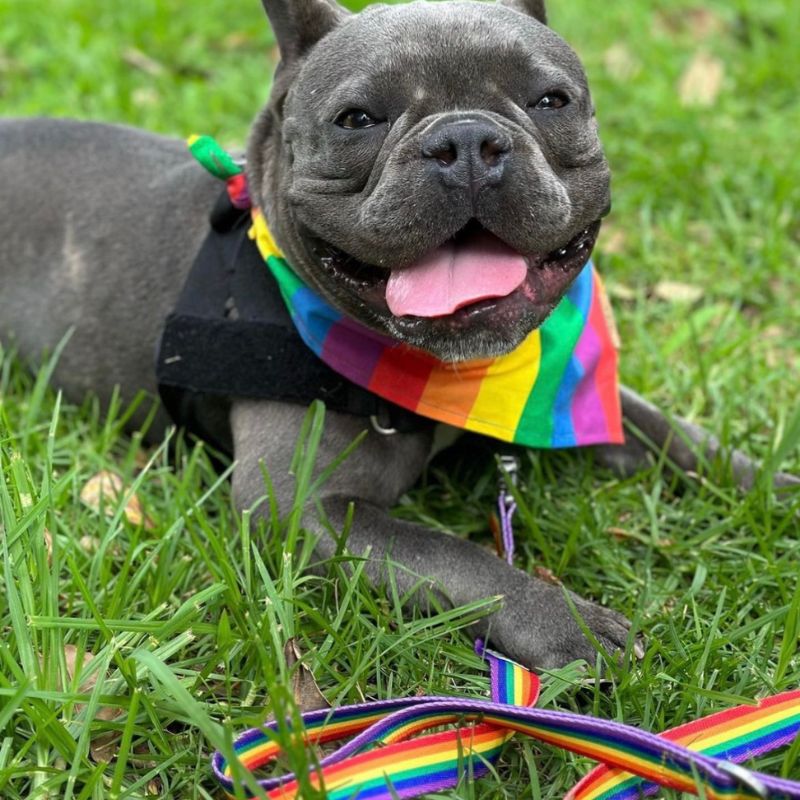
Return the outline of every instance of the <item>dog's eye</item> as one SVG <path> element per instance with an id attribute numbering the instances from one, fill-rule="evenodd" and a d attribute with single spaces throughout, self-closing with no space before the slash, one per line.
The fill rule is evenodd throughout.
<path id="1" fill-rule="evenodd" d="M 341 113 L 334 123 L 340 127 L 351 130 L 369 128 L 378 124 L 378 121 L 369 115 L 366 111 L 359 109 L 350 109 Z"/>
<path id="2" fill-rule="evenodd" d="M 550 92 L 541 97 L 535 104 L 531 104 L 534 110 L 554 110 L 562 108 L 570 103 L 570 99 L 564 94 L 559 92 Z"/>

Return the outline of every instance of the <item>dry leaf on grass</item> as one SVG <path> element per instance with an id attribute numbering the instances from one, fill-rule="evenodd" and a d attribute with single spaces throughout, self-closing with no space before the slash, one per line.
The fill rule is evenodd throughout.
<path id="1" fill-rule="evenodd" d="M 110 762 L 117 752 L 119 733 L 112 731 L 96 734 L 92 739 L 90 745 L 90 754 L 95 762 L 105 761 Z M 90 663 L 95 657 L 92 653 L 83 651 L 79 660 L 79 649 L 75 646 L 67 643 L 64 647 L 64 655 L 68 682 L 72 682 L 76 675 L 80 674 Z M 106 706 L 99 709 L 94 719 L 105 721 L 110 721 L 119 717 L 123 713 L 121 708 L 110 706 Z M 78 691 L 85 694 L 90 693 L 97 684 L 98 676 L 96 672 L 78 686 Z M 74 709 L 76 714 L 80 713 L 85 705 L 77 703 Z M 39 659 L 41 664 L 43 659 L 40 654 Z M 60 691 L 65 688 L 59 685 Z"/>
<path id="2" fill-rule="evenodd" d="M 237 50 L 253 43 L 253 36 L 249 33 L 245 31 L 234 31 L 224 37 L 222 41 L 223 48 L 229 50 Z"/>
<path id="3" fill-rule="evenodd" d="M 606 283 L 606 289 L 608 294 L 611 299 L 626 302 L 630 302 L 636 299 L 636 291 L 632 288 L 624 284 L 615 281 Z"/>
<path id="4" fill-rule="evenodd" d="M 52 564 L 53 546 L 53 539 L 52 535 L 46 527 L 43 531 L 43 536 L 45 545 L 45 549 L 47 554 L 47 561 L 50 566 Z"/>
<path id="5" fill-rule="evenodd" d="M 85 666 L 89 664 L 94 657 L 90 652 L 83 652 L 79 665 L 78 662 L 78 648 L 73 645 L 68 644 L 64 646 L 64 654 L 68 680 L 72 681 L 77 673 L 81 672 Z M 96 684 L 96 675 L 91 675 L 80 688 L 80 691 L 89 692 Z"/>
<path id="6" fill-rule="evenodd" d="M 624 43 L 618 42 L 613 45 L 606 50 L 603 56 L 604 65 L 608 73 L 616 80 L 622 82 L 630 80 L 640 71 L 641 65 L 630 50 Z"/>
<path id="7" fill-rule="evenodd" d="M 762 331 L 761 336 L 766 346 L 764 358 L 767 365 L 773 369 L 790 367 L 794 367 L 794 359 L 790 356 L 792 338 L 782 326 L 774 324 L 767 327 Z"/>
<path id="8" fill-rule="evenodd" d="M 615 526 L 611 526 L 605 531 L 619 541 L 625 539 L 632 538 L 632 534 L 628 531 L 626 529 Z"/>
<path id="9" fill-rule="evenodd" d="M 83 535 L 79 541 L 79 545 L 87 554 L 94 554 L 99 549 L 100 543 L 99 538 L 88 535 Z"/>
<path id="10" fill-rule="evenodd" d="M 724 32 L 727 26 L 725 19 L 719 14 L 711 9 L 704 7 L 696 7 L 687 10 L 685 13 L 688 29 L 695 40 L 700 41 L 710 38 L 720 33 Z"/>
<path id="11" fill-rule="evenodd" d="M 141 471 L 146 469 L 156 454 L 158 449 L 154 447 L 145 447 L 143 444 L 136 452 L 134 456 L 134 464 L 137 469 Z"/>
<path id="12" fill-rule="evenodd" d="M 706 246 L 711 245 L 715 237 L 715 230 L 709 223 L 701 221 L 689 221 L 686 226 L 687 232 L 692 239 Z"/>
<path id="13" fill-rule="evenodd" d="M 654 24 L 657 33 L 669 35 L 688 33 L 695 41 L 704 41 L 725 31 L 727 24 L 724 18 L 715 11 L 709 8 L 700 6 L 692 8 L 681 8 L 655 11 Z"/>
<path id="14" fill-rule="evenodd" d="M 110 763 L 117 755 L 119 748 L 121 733 L 116 731 L 107 731 L 92 738 L 89 749 L 92 760 L 97 763 Z M 103 708 L 97 714 L 96 719 L 111 720 L 117 718 L 122 713 L 121 709 L 113 708 Z"/>
<path id="15" fill-rule="evenodd" d="M 143 108 L 154 107 L 158 105 L 162 102 L 162 96 L 152 87 L 139 87 L 132 92 L 131 97 L 132 104 L 137 108 Z"/>
<path id="16" fill-rule="evenodd" d="M 623 253 L 626 248 L 627 242 L 627 235 L 624 230 L 616 227 L 613 224 L 605 223 L 600 230 L 597 247 L 599 251 L 605 254 L 617 255 Z"/>
<path id="17" fill-rule="evenodd" d="M 791 340 L 789 335 L 784 327 L 776 324 L 773 324 L 766 327 L 761 334 L 764 339 L 781 341 L 786 342 L 790 342 Z"/>
<path id="18" fill-rule="evenodd" d="M 721 89 L 724 76 L 724 66 L 723 62 L 704 51 L 699 51 L 695 55 L 680 78 L 678 88 L 678 92 L 681 103 L 686 107 L 711 107 L 715 102 Z"/>
<path id="19" fill-rule="evenodd" d="M 128 47 L 122 53 L 122 59 L 125 64 L 144 73 L 153 77 L 157 77 L 165 73 L 166 69 L 164 65 L 155 59 L 138 49 L 133 47 Z"/>
<path id="20" fill-rule="evenodd" d="M 534 566 L 534 574 L 543 581 L 552 585 L 561 586 L 562 582 L 551 570 L 543 566 Z"/>
<path id="21" fill-rule="evenodd" d="M 300 710 L 304 712 L 330 708 L 330 705 L 322 694 L 310 669 L 300 662 L 302 653 L 295 639 L 289 639 L 284 648 L 284 656 L 288 667 L 294 670 L 292 679 L 293 687 L 293 696 Z"/>
<path id="22" fill-rule="evenodd" d="M 121 477 L 107 470 L 102 470 L 88 480 L 81 491 L 80 498 L 86 505 L 97 511 L 103 510 L 107 516 L 113 516 L 120 498 L 127 497 L 124 513 L 129 522 L 135 525 L 144 524 L 145 528 L 152 529 L 154 524 L 144 515 L 140 500 L 135 493 L 127 491 Z"/>
<path id="23" fill-rule="evenodd" d="M 115 757 L 118 747 L 120 734 L 114 730 L 94 735 L 90 744 L 90 754 L 95 762 L 109 762 Z M 64 651 L 69 679 L 73 679 L 76 673 L 80 673 L 94 658 L 93 654 L 84 652 L 81 665 L 77 665 L 77 648 L 71 645 L 65 645 Z M 122 708 L 110 706 L 106 706 L 99 709 L 95 716 L 95 720 L 110 721 L 115 719 L 122 715 Z M 79 686 L 79 692 L 88 693 L 92 691 L 97 683 L 98 676 L 95 672 L 84 683 Z M 76 705 L 75 709 L 76 713 L 82 711 L 83 705 Z"/>
<path id="24" fill-rule="evenodd" d="M 503 558 L 504 554 L 504 547 L 500 522 L 500 521 L 496 513 L 490 513 L 488 519 L 488 525 L 493 538 L 493 548 L 490 548 L 487 544 L 485 547 L 492 550 L 496 556 Z"/>
<path id="25" fill-rule="evenodd" d="M 692 304 L 700 300 L 704 296 L 704 291 L 702 287 L 697 286 L 675 281 L 668 281 L 664 280 L 657 283 L 653 289 L 653 296 L 660 300 L 667 302 Z"/>
<path id="26" fill-rule="evenodd" d="M 101 506 L 112 504 L 120 497 L 124 490 L 123 480 L 117 475 L 109 471 L 102 471 L 97 473 L 88 480 L 81 491 L 80 498 L 86 505 L 95 510 L 101 510 Z"/>

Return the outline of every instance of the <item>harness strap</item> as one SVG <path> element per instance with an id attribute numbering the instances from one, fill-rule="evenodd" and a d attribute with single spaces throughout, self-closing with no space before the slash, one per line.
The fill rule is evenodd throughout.
<path id="1" fill-rule="evenodd" d="M 167 316 L 156 356 L 156 371 L 161 399 L 174 421 L 222 450 L 229 450 L 204 423 L 210 398 L 252 398 L 304 404 L 320 398 L 333 411 L 378 419 L 384 427 L 405 433 L 430 427 L 433 423 L 384 400 L 345 379 L 316 357 L 299 337 L 282 300 L 279 288 L 247 234 L 251 223 L 249 211 L 235 206 L 227 189 L 221 193 L 210 216 L 211 228 L 196 258 L 173 313 Z"/>

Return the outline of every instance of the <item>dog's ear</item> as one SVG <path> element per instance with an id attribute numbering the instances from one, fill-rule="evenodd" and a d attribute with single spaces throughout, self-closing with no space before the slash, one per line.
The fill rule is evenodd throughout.
<path id="1" fill-rule="evenodd" d="M 280 50 L 282 61 L 287 64 L 300 58 L 315 44 L 347 16 L 348 12 L 333 0 L 261 0 L 268 16 Z"/>
<path id="2" fill-rule="evenodd" d="M 544 0 L 499 0 L 500 4 L 516 10 L 533 17 L 543 24 L 547 24 L 547 17 Z"/>

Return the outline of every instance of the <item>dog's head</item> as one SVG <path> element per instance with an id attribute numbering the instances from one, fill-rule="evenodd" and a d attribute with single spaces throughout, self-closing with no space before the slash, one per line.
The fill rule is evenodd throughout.
<path id="1" fill-rule="evenodd" d="M 294 269 L 329 303 L 376 330 L 450 361 L 496 355 L 510 351 L 547 317 L 590 256 L 601 218 L 609 209 L 609 172 L 597 134 L 593 107 L 582 66 L 573 51 L 546 26 L 542 0 L 446 1 L 374 6 L 352 15 L 330 0 L 263 0 L 278 41 L 282 57 L 269 102 L 254 126 L 248 150 L 248 171 L 252 192 Z"/>

